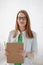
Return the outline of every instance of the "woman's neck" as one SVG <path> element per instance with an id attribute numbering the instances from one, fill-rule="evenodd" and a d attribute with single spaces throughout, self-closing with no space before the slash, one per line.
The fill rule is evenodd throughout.
<path id="1" fill-rule="evenodd" d="M 25 31 L 25 27 L 20 27 L 20 31 L 23 32 L 21 31 Z"/>

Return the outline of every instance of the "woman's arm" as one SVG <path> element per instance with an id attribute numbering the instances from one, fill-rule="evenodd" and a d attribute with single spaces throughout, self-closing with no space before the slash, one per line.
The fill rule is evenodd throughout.
<path id="1" fill-rule="evenodd" d="M 24 57 L 27 57 L 31 59 L 34 59 L 34 53 L 23 51 L 25 50 L 20 50 L 19 53 L 21 55 Z"/>
<path id="2" fill-rule="evenodd" d="M 26 54 L 28 58 L 33 59 L 34 59 L 37 54 L 38 49 L 37 48 L 37 38 L 35 33 L 34 36 L 31 47 L 31 52 L 27 52 Z"/>
<path id="3" fill-rule="evenodd" d="M 34 36 L 31 47 L 31 52 L 27 52 L 26 55 L 28 58 L 33 59 L 34 59 L 37 54 L 38 49 L 37 48 L 37 40 L 36 33 L 34 33 Z"/>
<path id="4" fill-rule="evenodd" d="M 26 53 L 26 57 L 31 58 L 29 59 L 34 59 L 34 53 L 28 52 Z"/>

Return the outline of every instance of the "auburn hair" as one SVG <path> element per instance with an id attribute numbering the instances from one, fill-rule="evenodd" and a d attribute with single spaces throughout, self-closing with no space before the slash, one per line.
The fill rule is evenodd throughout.
<path id="1" fill-rule="evenodd" d="M 26 30 L 26 37 L 31 38 L 33 38 L 34 37 L 31 29 L 30 20 L 28 13 L 24 10 L 20 10 L 17 14 L 16 21 L 15 29 L 13 37 L 16 37 L 18 30 L 21 30 L 19 28 L 18 21 L 18 17 L 19 13 L 23 13 L 26 17 L 26 19 L 27 19 L 25 28 Z"/>

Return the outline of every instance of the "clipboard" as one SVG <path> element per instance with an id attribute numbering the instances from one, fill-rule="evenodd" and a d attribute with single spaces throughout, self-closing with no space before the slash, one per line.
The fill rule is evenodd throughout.
<path id="1" fill-rule="evenodd" d="M 7 42 L 7 44 L 6 48 L 10 53 L 11 54 L 7 55 L 7 63 L 24 63 L 24 57 L 19 54 L 18 53 L 19 50 L 24 50 L 24 46 L 23 43 L 18 44 L 18 42 L 10 43 L 12 42 Z"/>

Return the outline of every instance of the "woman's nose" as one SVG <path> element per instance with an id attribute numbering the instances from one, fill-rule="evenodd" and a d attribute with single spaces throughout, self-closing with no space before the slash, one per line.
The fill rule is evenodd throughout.
<path id="1" fill-rule="evenodd" d="M 19 20 L 22 21 L 23 21 L 23 19 Z"/>

